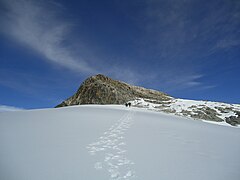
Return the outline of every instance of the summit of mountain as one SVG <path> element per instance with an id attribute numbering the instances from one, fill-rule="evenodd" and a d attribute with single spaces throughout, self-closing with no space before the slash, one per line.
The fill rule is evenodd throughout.
<path id="1" fill-rule="evenodd" d="M 86 79 L 80 86 L 76 93 L 72 96 L 67 99 L 57 106 L 58 107 L 68 106 L 72 105 L 91 104 L 123 104 L 129 101 L 134 100 L 138 98 L 151 99 L 162 101 L 166 101 L 171 99 L 171 97 L 164 93 L 159 91 L 148 89 L 141 87 L 135 86 L 116 80 L 114 80 L 102 74 L 97 74 L 99 75 L 92 76 Z"/>

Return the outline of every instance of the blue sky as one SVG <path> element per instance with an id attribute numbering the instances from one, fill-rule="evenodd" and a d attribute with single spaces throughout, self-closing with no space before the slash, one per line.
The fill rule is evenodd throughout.
<path id="1" fill-rule="evenodd" d="M 200 99 L 236 103 L 240 103 L 240 70 L 240 1 L 236 0 L 136 0 L 129 1 L 117 0 L 83 0 L 78 1 L 62 0 L 58 1 L 48 0 L 0 0 L 0 105 L 18 107 L 27 109 L 53 107 L 74 93 L 80 85 L 83 80 L 92 75 L 100 73 L 132 84 L 163 91 L 175 97 L 194 99 Z"/>

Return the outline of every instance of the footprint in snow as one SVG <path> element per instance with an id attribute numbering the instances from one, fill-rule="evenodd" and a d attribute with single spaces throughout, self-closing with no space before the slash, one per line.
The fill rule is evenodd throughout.
<path id="1" fill-rule="evenodd" d="M 130 111 L 122 117 L 118 122 L 111 127 L 110 126 L 109 130 L 103 133 L 103 136 L 99 137 L 98 141 L 90 144 L 85 148 L 87 148 L 90 155 L 94 156 L 98 159 L 101 161 L 97 161 L 94 165 L 95 170 L 106 170 L 109 174 L 110 180 L 129 180 L 135 177 L 136 177 L 135 173 L 133 169 L 134 162 L 133 162 L 127 158 L 126 154 L 127 150 L 125 149 L 126 145 L 124 141 L 126 131 L 130 128 L 133 122 L 133 118 L 134 112 Z"/>

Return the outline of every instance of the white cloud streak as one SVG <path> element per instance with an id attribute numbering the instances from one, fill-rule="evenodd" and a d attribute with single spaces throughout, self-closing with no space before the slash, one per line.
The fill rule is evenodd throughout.
<path id="1" fill-rule="evenodd" d="M 59 65 L 72 71 L 85 75 L 102 73 L 134 84 L 139 82 L 140 76 L 137 72 L 131 69 L 131 67 L 127 68 L 118 66 L 113 62 L 111 62 L 111 68 L 109 68 L 109 64 L 103 61 L 104 57 L 94 57 L 91 48 L 85 47 L 83 43 L 79 42 L 77 43 L 82 49 L 68 47 L 66 42 L 70 36 L 75 38 L 76 34 L 72 34 L 73 23 L 65 20 L 58 9 L 64 8 L 61 5 L 54 2 L 27 0 L 2 0 L 5 10 L 0 15 L 0 23 L 1 27 L 0 31 L 13 39 L 13 40 L 25 45 L 30 49 L 31 49 L 43 56 L 45 60 L 46 60 L 54 65 Z M 92 52 L 90 57 L 85 55 L 84 57 L 78 54 L 81 51 Z"/>
<path id="2" fill-rule="evenodd" d="M 147 0 L 146 21 L 146 25 L 144 26 L 149 34 L 153 35 L 151 38 L 155 40 L 158 48 L 162 57 L 170 58 L 174 58 L 184 54 L 185 55 L 194 53 L 203 56 L 207 54 L 230 48 L 234 46 L 240 45 L 239 27 L 240 23 L 240 1 L 224 1 L 224 0 L 204 2 L 196 0 L 195 1 L 189 0 L 180 1 L 178 0 L 171 0 L 167 1 L 161 0 Z"/>
<path id="3" fill-rule="evenodd" d="M 226 1 L 222 0 L 218 1 L 207 1 L 203 2 L 199 0 L 194 1 L 190 0 L 178 1 L 180 0 L 171 0 L 167 1 L 161 0 L 146 0 L 146 6 L 144 20 L 138 18 L 140 26 L 144 31 L 145 35 L 142 38 L 144 48 L 148 48 L 152 53 L 151 55 L 159 58 L 159 70 L 160 72 L 158 76 L 165 83 L 164 87 L 169 87 L 166 89 L 183 89 L 196 87 L 199 88 L 208 88 L 211 86 L 201 83 L 201 76 L 206 76 L 208 72 L 203 72 L 202 70 L 209 62 L 204 61 L 206 57 L 213 54 L 239 46 L 240 44 L 239 28 L 240 24 L 240 5 L 239 1 Z M 166 76 L 161 74 L 168 74 Z M 210 87 L 215 87 L 214 85 Z"/>
<path id="4" fill-rule="evenodd" d="M 57 64 L 69 69 L 77 72 L 88 73 L 95 73 L 96 69 L 92 67 L 88 64 L 88 61 L 76 55 L 72 49 L 68 48 L 65 42 L 71 33 L 71 29 L 72 25 L 60 18 L 59 19 L 59 15 L 54 8 L 51 8 L 51 4 L 46 1 L 18 0 L 3 0 L 5 11 L 1 15 L 1 31 L 11 37 L 15 40 L 26 45 L 40 54 L 47 60 L 52 63 Z"/>
<path id="5" fill-rule="evenodd" d="M 56 64 L 76 72 L 88 74 L 104 73 L 118 79 L 126 81 L 133 84 L 139 84 L 145 81 L 158 81 L 170 88 L 180 89 L 204 86 L 199 81 L 199 74 L 188 63 L 184 63 L 188 57 L 186 51 L 190 41 L 194 40 L 199 34 L 186 30 L 186 24 L 189 23 L 186 9 L 185 4 L 177 1 L 171 1 L 173 5 L 162 11 L 161 1 L 149 1 L 149 5 L 147 11 L 147 18 L 148 23 L 144 26 L 152 37 L 146 36 L 145 39 L 154 39 L 155 43 L 150 40 L 150 43 L 156 44 L 156 50 L 160 55 L 159 57 L 163 62 L 159 68 L 159 72 L 145 72 L 142 66 L 142 72 L 134 70 L 136 67 L 121 67 L 112 63 L 111 67 L 102 61 L 97 63 L 102 65 L 102 69 L 95 63 L 89 61 L 90 58 L 83 57 L 77 53 L 75 49 L 68 47 L 65 43 L 71 35 L 72 24 L 62 18 L 61 13 L 56 11 L 56 6 L 61 7 L 61 5 L 45 1 L 21 0 L 2 0 L 6 11 L 1 12 L 0 23 L 2 32 L 39 53 L 49 62 Z M 188 71 L 180 71 L 172 67 L 181 67 L 187 64 Z M 226 43 L 219 42 L 217 46 L 225 47 Z M 187 57 L 182 57 L 183 52 Z"/>
<path id="6" fill-rule="evenodd" d="M 12 106 L 0 105 L 0 112 L 13 111 L 15 111 L 24 110 L 24 109 Z"/>

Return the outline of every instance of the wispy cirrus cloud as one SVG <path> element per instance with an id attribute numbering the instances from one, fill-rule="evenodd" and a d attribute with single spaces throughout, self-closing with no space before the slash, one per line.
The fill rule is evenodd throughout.
<path id="1" fill-rule="evenodd" d="M 109 56 L 107 54 L 100 57 L 93 56 L 94 50 L 78 40 L 82 38 L 75 38 L 80 34 L 73 34 L 74 28 L 81 28 L 78 23 L 75 27 L 74 22 L 63 16 L 64 6 L 54 1 L 48 1 L 42 0 L 38 1 L 30 0 L 3 0 L 0 2 L 3 6 L 0 18 L 0 23 L 1 27 L 0 32 L 11 38 L 15 41 L 26 46 L 42 56 L 44 60 L 54 65 L 60 66 L 74 72 L 80 73 L 82 75 L 89 75 L 100 73 L 106 74 L 134 84 L 140 81 L 140 73 L 134 70 L 134 67 L 125 68 L 120 66 L 112 60 L 108 62 L 103 61 Z M 81 55 L 81 52 L 87 52 L 92 55 Z M 74 47 L 68 44 L 78 44 Z M 78 33 L 82 30 L 77 29 Z M 111 62 L 111 68 L 108 67 Z M 74 39 L 78 39 L 75 42 Z"/>
<path id="2" fill-rule="evenodd" d="M 226 51 L 234 47 L 240 47 L 240 35 L 239 31 L 240 23 L 240 5 L 239 1 L 226 1 L 222 0 L 218 1 L 207 1 L 195 0 L 197 1 L 187 0 L 183 1 L 173 0 L 166 1 L 162 0 L 145 0 L 145 14 L 144 18 L 135 18 L 143 31 L 141 51 L 145 53 L 145 51 L 151 52 L 151 56 L 158 60 L 159 74 L 157 75 L 158 79 L 162 80 L 166 89 L 183 89 L 196 87 L 204 89 L 216 87 L 213 85 L 209 85 L 203 82 L 201 76 L 207 77 L 210 74 L 204 70 L 204 67 L 212 63 L 217 65 L 220 59 L 208 58 L 211 55 L 216 54 L 224 50 Z"/>
<path id="3" fill-rule="evenodd" d="M 139 39 L 134 39 L 141 52 L 135 58 L 135 64 L 126 63 L 122 65 L 114 61 L 122 61 L 113 59 L 106 62 L 108 55 L 103 53 L 103 57 L 87 57 L 81 55 L 81 50 L 69 46 L 69 40 L 73 35 L 74 24 L 63 16 L 57 9 L 65 9 L 62 5 L 53 1 L 15 0 L 1 0 L 4 7 L 0 17 L 1 24 L 1 32 L 34 50 L 44 57 L 49 62 L 82 74 L 92 74 L 101 73 L 135 84 L 143 84 L 148 81 L 159 82 L 167 89 L 177 88 L 182 89 L 196 87 L 207 87 L 198 76 L 205 76 L 205 72 L 201 72 L 201 57 L 207 56 L 222 49 L 227 49 L 230 47 L 239 45 L 239 36 L 235 33 L 239 24 L 239 5 L 234 6 L 230 3 L 226 2 L 227 7 L 222 1 L 209 3 L 205 5 L 200 1 L 193 1 L 187 0 L 183 1 L 173 0 L 166 1 L 162 0 L 144 0 L 146 5 L 140 12 L 139 16 L 134 13 L 134 19 L 139 21 L 141 32 L 144 31 Z M 151 69 L 145 70 L 145 67 L 139 67 L 138 62 L 138 57 L 142 57 L 142 61 L 148 61 L 148 58 L 154 58 L 155 62 Z M 79 42 L 79 47 L 84 47 L 83 43 Z M 115 56 L 120 58 L 121 54 L 116 53 Z M 86 47 L 87 51 L 91 52 L 91 48 Z M 233 7 L 231 12 L 227 9 Z M 95 54 L 94 51 L 88 54 Z"/>
<path id="4" fill-rule="evenodd" d="M 200 0 L 187 0 L 183 1 L 173 0 L 166 1 L 162 0 L 151 0 L 146 2 L 147 6 L 145 13 L 146 13 L 145 24 L 146 33 L 149 35 L 148 38 L 155 42 L 156 47 L 159 51 L 159 55 L 168 59 L 172 59 L 181 56 L 194 56 L 192 55 L 204 56 L 209 54 L 209 52 L 216 52 L 234 46 L 240 45 L 240 35 L 239 31 L 240 23 L 240 1 L 227 1 L 223 0 L 215 1 L 208 1 L 204 2 Z"/>
<path id="5" fill-rule="evenodd" d="M 12 106 L 0 105 L 0 112 L 13 111 L 25 110 L 22 108 Z"/>
<path id="6" fill-rule="evenodd" d="M 149 86 L 152 87 L 150 86 L 154 87 L 154 84 L 159 84 L 159 88 L 163 91 L 170 93 L 181 91 L 190 90 L 204 90 L 211 89 L 216 87 L 216 85 L 210 85 L 202 81 L 204 80 L 201 79 L 205 78 L 206 75 L 202 74 L 199 74 L 192 72 L 189 71 L 184 73 L 183 72 L 177 73 L 170 73 L 173 71 L 169 70 L 168 72 L 166 71 L 165 70 L 164 74 L 155 74 L 155 77 L 153 77 L 150 80 Z"/>
<path id="7" fill-rule="evenodd" d="M 38 53 L 44 57 L 44 59 L 50 62 L 78 72 L 87 73 L 95 73 L 96 71 L 95 67 L 90 66 L 88 60 L 76 54 L 76 51 L 67 46 L 67 41 L 71 34 L 72 27 L 73 25 L 62 18 L 60 14 L 55 8 L 56 4 L 51 1 L 44 1 L 22 0 L 2 0 L 3 7 L 3 11 L 1 13 L 1 32 L 12 38 L 20 43 L 24 44 Z"/>
<path id="8" fill-rule="evenodd" d="M 150 63 L 143 63 L 140 74 L 142 77 L 145 84 L 150 87 L 156 87 L 167 92 L 188 89 L 203 89 L 210 86 L 202 81 L 202 77 L 206 76 L 206 73 L 201 71 L 199 64 L 201 64 L 201 58 L 203 50 L 202 50 L 205 46 L 203 42 L 199 40 L 199 27 L 195 17 L 192 17 L 197 8 L 193 1 L 186 0 L 186 1 L 171 0 L 167 1 L 163 0 L 144 0 L 139 2 L 139 4 L 135 3 L 130 3 L 133 8 L 127 10 L 129 16 L 138 26 L 141 36 L 135 41 L 135 45 L 138 49 L 139 62 L 145 61 Z M 140 7 L 144 8 L 136 12 L 131 10 Z M 148 75 L 148 78 L 144 79 L 144 75 Z M 125 8 L 129 8 L 127 4 Z"/>

